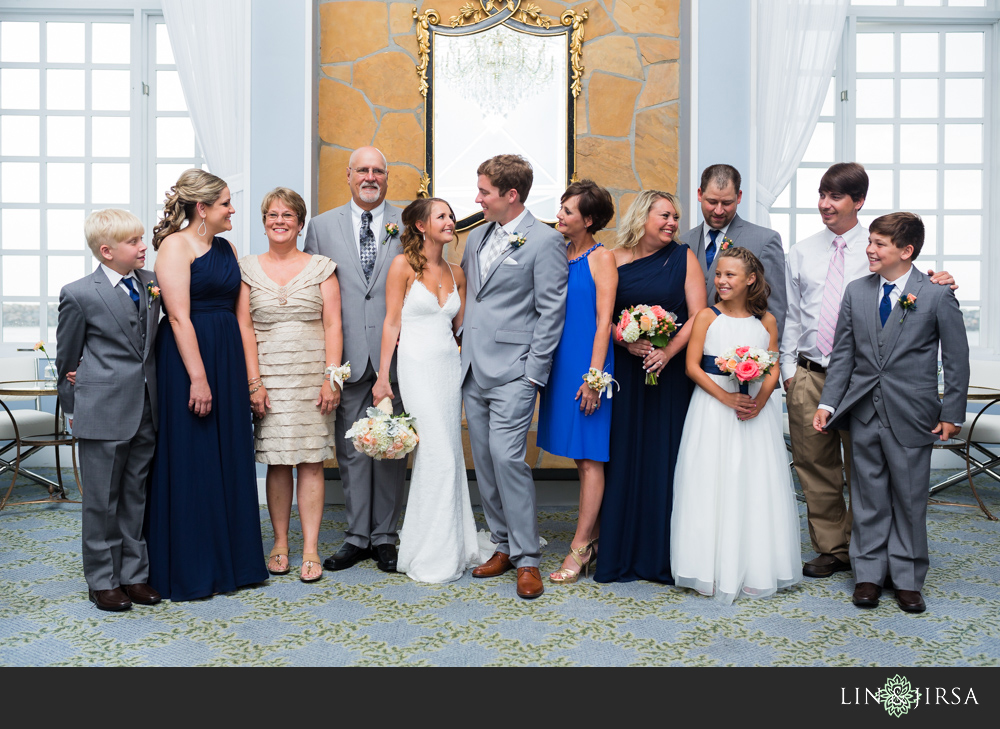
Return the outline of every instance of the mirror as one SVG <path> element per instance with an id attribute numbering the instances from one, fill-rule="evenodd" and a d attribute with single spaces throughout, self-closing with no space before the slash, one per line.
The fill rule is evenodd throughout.
<path id="1" fill-rule="evenodd" d="M 554 223 L 560 196 L 573 178 L 575 165 L 575 101 L 581 89 L 583 24 L 589 14 L 566 10 L 558 21 L 544 16 L 536 5 L 518 0 L 481 0 L 465 4 L 447 26 L 441 26 L 437 12 L 431 9 L 420 15 L 414 7 L 420 64 L 417 68 L 421 92 L 426 98 L 425 170 L 419 195 L 441 197 L 451 204 L 458 218 L 458 230 L 470 229 L 483 220 L 481 209 L 475 202 L 478 165 L 496 154 L 511 153 L 523 155 L 533 166 L 534 180 L 525 206 L 540 220 Z"/>

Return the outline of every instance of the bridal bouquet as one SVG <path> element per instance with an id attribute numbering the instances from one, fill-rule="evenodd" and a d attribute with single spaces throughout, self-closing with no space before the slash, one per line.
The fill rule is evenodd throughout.
<path id="1" fill-rule="evenodd" d="M 739 393 L 748 394 L 749 384 L 763 379 L 771 370 L 777 362 L 779 357 L 778 353 L 755 347 L 744 346 L 730 348 L 715 360 L 716 365 L 723 374 L 728 374 L 731 378 L 739 383 Z"/>
<path id="2" fill-rule="evenodd" d="M 619 340 L 629 343 L 634 342 L 641 338 L 647 338 L 654 347 L 665 347 L 677 329 L 676 315 L 657 305 L 650 306 L 641 304 L 622 311 L 616 330 L 616 335 Z M 658 379 L 655 373 L 647 372 L 644 384 L 653 385 L 658 384 Z"/>
<path id="3" fill-rule="evenodd" d="M 376 407 L 368 408 L 366 417 L 355 422 L 345 435 L 351 440 L 356 450 L 378 460 L 388 459 L 392 460 L 404 458 L 416 447 L 419 439 L 411 424 L 413 417 L 406 414 L 393 415 L 390 401 L 387 397 Z"/>

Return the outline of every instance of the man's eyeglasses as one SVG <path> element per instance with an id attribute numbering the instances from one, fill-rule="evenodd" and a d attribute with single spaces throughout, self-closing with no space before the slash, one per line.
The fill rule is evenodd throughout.
<path id="1" fill-rule="evenodd" d="M 387 172 L 385 169 L 379 168 L 359 167 L 361 168 L 352 168 L 354 172 L 363 177 L 373 174 L 376 177 L 381 178 L 386 176 Z"/>
<path id="2" fill-rule="evenodd" d="M 292 222 L 296 220 L 298 216 L 292 212 L 286 212 L 279 215 L 273 212 L 266 213 L 266 219 L 271 222 L 277 222 L 279 219 L 285 222 Z"/>

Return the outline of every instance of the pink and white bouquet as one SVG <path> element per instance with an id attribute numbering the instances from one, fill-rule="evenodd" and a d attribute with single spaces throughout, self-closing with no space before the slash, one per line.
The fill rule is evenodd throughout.
<path id="1" fill-rule="evenodd" d="M 390 402 L 387 397 L 376 407 L 367 408 L 367 416 L 356 421 L 346 433 L 346 437 L 351 440 L 356 450 L 377 460 L 388 459 L 392 460 L 404 458 L 417 446 L 419 439 L 411 423 L 415 419 L 405 413 L 393 416 Z"/>
<path id="2" fill-rule="evenodd" d="M 654 347 L 665 347 L 677 329 L 676 315 L 657 305 L 652 306 L 640 304 L 622 311 L 615 333 L 618 339 L 627 343 L 632 343 L 641 338 L 647 338 Z M 645 379 L 645 385 L 658 385 L 658 379 L 655 373 L 648 372 Z"/>
<path id="3" fill-rule="evenodd" d="M 728 349 L 722 356 L 716 357 L 715 364 L 723 374 L 728 374 L 731 378 L 739 383 L 739 391 L 744 394 L 748 394 L 750 383 L 760 381 L 768 374 L 778 361 L 779 356 L 777 352 L 773 352 L 760 348 L 748 346 L 739 346 Z"/>

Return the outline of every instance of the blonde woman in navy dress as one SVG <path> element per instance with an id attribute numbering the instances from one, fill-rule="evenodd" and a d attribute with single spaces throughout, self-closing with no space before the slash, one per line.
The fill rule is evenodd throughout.
<path id="1" fill-rule="evenodd" d="M 614 205 L 608 192 L 588 179 L 571 184 L 562 196 L 556 227 L 568 240 L 569 277 L 567 287 L 566 320 L 561 340 L 554 354 L 552 372 L 547 386 L 541 390 L 537 443 L 545 451 L 575 460 L 579 472 L 580 492 L 578 524 L 567 555 L 560 569 L 548 575 L 553 583 L 573 583 L 581 573 L 588 574 L 595 558 L 599 516 L 604 490 L 604 463 L 608 461 L 611 420 L 611 401 L 589 386 L 582 377 L 592 368 L 610 373 L 614 365 L 614 354 L 611 345 L 611 325 L 618 275 L 614 255 L 595 240 L 594 233 L 605 227 L 614 214 Z"/>

